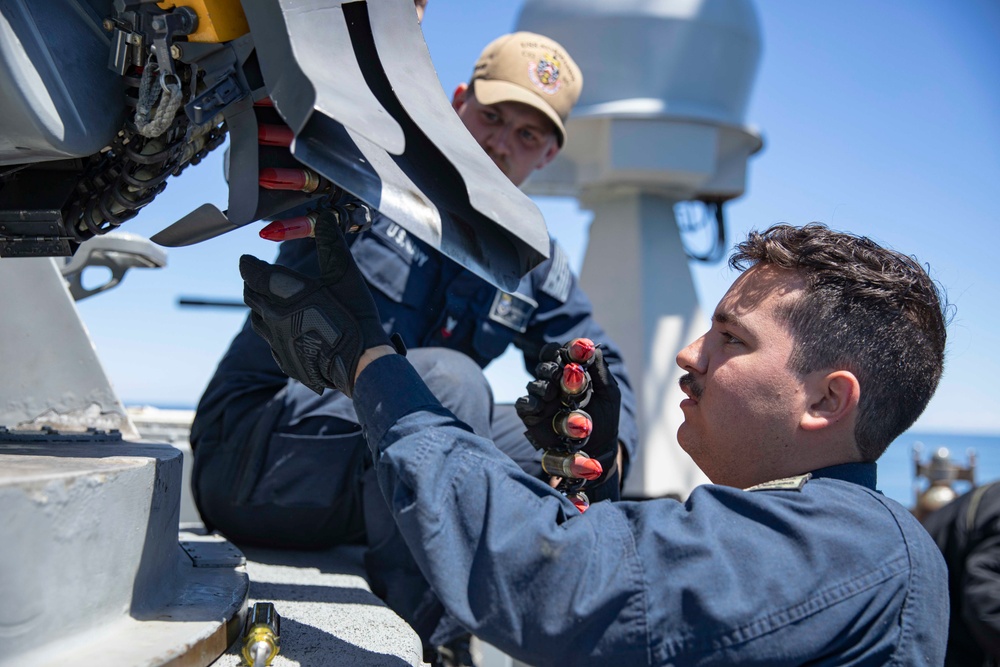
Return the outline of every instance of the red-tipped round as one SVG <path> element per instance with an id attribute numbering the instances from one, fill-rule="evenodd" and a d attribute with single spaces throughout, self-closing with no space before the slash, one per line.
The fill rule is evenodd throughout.
<path id="1" fill-rule="evenodd" d="M 569 414 L 566 420 L 566 431 L 569 436 L 576 439 L 582 439 L 590 436 L 593 426 L 592 421 L 588 415 L 580 411 L 574 411 Z"/>
<path id="2" fill-rule="evenodd" d="M 589 415 L 585 412 L 581 410 L 576 410 L 571 412 L 560 412 L 554 417 L 553 426 L 556 432 L 565 437 L 573 439 L 580 440 L 587 438 L 591 434 L 592 428 L 592 421 Z"/>
<path id="3" fill-rule="evenodd" d="M 554 476 L 575 479 L 597 480 L 602 474 L 604 469 L 599 462 L 590 458 L 583 452 L 571 453 L 552 450 L 546 450 L 541 457 L 541 467 L 548 474 Z"/>
<path id="4" fill-rule="evenodd" d="M 567 347 L 567 352 L 570 359 L 577 363 L 586 363 L 593 357 L 596 347 L 592 340 L 585 338 L 578 338 L 571 341 Z"/>
<path id="5" fill-rule="evenodd" d="M 603 473 L 603 468 L 600 462 L 581 454 L 576 454 L 573 458 L 570 464 L 570 469 L 574 478 L 590 480 L 591 481 L 599 479 Z"/>
<path id="6" fill-rule="evenodd" d="M 582 513 L 588 509 L 590 505 L 589 500 L 584 492 L 577 492 L 566 495 L 567 497 L 581 513 Z"/>
<path id="7" fill-rule="evenodd" d="M 579 364 L 573 363 L 569 363 L 564 367 L 560 383 L 560 387 L 563 393 L 570 396 L 574 396 L 582 393 L 587 389 L 588 379 L 584 370 Z"/>
<path id="8" fill-rule="evenodd" d="M 294 134 L 290 127 L 282 125 L 276 125 L 262 124 L 258 126 L 258 141 L 259 145 L 286 147 L 290 146 L 294 138 Z"/>
<path id="9" fill-rule="evenodd" d="M 264 239 L 277 242 L 314 236 L 315 218 L 310 215 L 277 220 L 270 223 L 259 232 L 259 236 Z"/>
<path id="10" fill-rule="evenodd" d="M 319 177 L 309 169 L 283 168 L 262 168 L 259 173 L 259 185 L 265 189 L 274 190 L 284 190 L 301 191 L 309 193 L 313 192 L 319 187 Z"/>

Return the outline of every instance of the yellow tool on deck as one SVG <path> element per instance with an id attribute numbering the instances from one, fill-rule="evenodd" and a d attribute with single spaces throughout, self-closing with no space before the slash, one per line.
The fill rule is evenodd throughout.
<path id="1" fill-rule="evenodd" d="M 279 652 L 280 646 L 280 618 L 271 602 L 257 602 L 248 614 L 245 622 L 243 636 L 242 656 L 249 667 L 265 667 L 270 665 Z"/>

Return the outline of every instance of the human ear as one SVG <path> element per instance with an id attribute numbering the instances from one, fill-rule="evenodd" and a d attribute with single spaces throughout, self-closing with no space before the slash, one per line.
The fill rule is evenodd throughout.
<path id="1" fill-rule="evenodd" d="M 807 407 L 800 420 L 800 426 L 806 430 L 819 430 L 850 419 L 856 411 L 860 396 L 860 385 L 854 374 L 845 370 L 830 372 L 821 372 L 807 380 Z"/>
<path id="2" fill-rule="evenodd" d="M 467 83 L 461 83 L 460 82 L 453 93 L 452 104 L 453 109 L 457 112 L 459 111 L 462 105 L 464 105 L 469 87 Z"/>

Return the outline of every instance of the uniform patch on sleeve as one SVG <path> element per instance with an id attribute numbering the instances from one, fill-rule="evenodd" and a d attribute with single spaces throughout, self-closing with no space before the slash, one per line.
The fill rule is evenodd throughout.
<path id="1" fill-rule="evenodd" d="M 811 479 L 811 472 L 806 474 L 779 479 L 763 483 L 744 489 L 746 491 L 779 490 L 793 490 L 797 491 L 801 490 L 809 479 Z"/>
<path id="2" fill-rule="evenodd" d="M 572 282 L 572 276 L 567 256 L 559 245 L 555 245 L 550 267 L 546 278 L 540 289 L 545 293 L 563 303 L 567 301 Z"/>
<path id="3" fill-rule="evenodd" d="M 489 315 L 490 319 L 520 333 L 525 333 L 531 316 L 537 308 L 538 303 L 523 294 L 512 294 L 506 293 L 501 290 L 497 290 Z"/>

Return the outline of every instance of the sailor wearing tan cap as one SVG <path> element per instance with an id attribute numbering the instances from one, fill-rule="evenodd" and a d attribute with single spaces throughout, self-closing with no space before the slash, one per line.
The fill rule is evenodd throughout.
<path id="1" fill-rule="evenodd" d="M 577 65 L 557 42 L 539 34 L 528 32 L 519 32 L 498 37 L 485 48 L 475 65 L 470 84 L 461 83 L 453 94 L 453 105 L 469 131 L 514 184 L 521 185 L 534 170 L 544 167 L 554 158 L 566 140 L 565 122 L 581 93 L 584 78 Z"/>
<path id="2" fill-rule="evenodd" d="M 365 561 L 372 589 L 416 629 L 424 644 L 428 663 L 468 665 L 461 649 L 439 655 L 434 647 L 466 632 L 442 617 L 443 609 L 414 562 L 375 480 L 369 450 L 350 397 L 330 388 L 320 395 L 280 370 L 267 344 L 247 322 L 226 353 L 200 402 L 191 435 L 195 459 L 193 482 L 196 500 L 203 519 L 238 544 L 255 544 L 283 548 L 313 548 L 367 541 Z M 487 383 L 481 371 L 513 343 L 523 354 L 526 368 L 534 371 L 544 344 L 585 337 L 604 345 L 604 358 L 623 392 L 617 440 L 587 444 L 586 453 L 601 461 L 606 474 L 586 490 L 591 501 L 618 497 L 620 472 L 623 476 L 637 444 L 636 404 L 619 350 L 594 320 L 591 303 L 580 288 L 563 250 L 552 241 L 549 258 L 525 276 L 514 294 L 502 292 L 382 217 L 369 230 L 351 239 L 351 251 L 369 288 L 386 332 L 399 334 L 409 350 L 408 357 L 438 400 L 481 436 L 488 437 L 524 471 L 544 480 L 539 451 L 529 443 L 513 406 L 479 400 Z M 503 36 L 489 44 L 479 57 L 469 82 L 455 89 L 454 106 L 468 130 L 516 186 L 553 159 L 567 139 L 565 122 L 581 93 L 583 75 L 559 43 L 538 34 L 521 32 Z M 316 246 L 312 238 L 283 242 L 276 263 L 316 279 L 319 274 Z"/>

